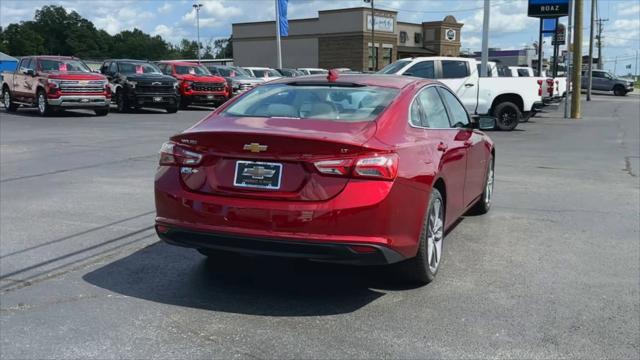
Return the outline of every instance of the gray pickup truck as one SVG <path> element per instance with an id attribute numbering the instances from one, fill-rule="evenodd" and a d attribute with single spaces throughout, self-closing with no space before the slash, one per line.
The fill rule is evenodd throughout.
<path id="1" fill-rule="evenodd" d="M 592 90 L 603 91 L 612 91 L 617 96 L 624 96 L 628 93 L 633 91 L 634 87 L 633 81 L 620 78 L 604 70 L 592 70 Z M 586 71 L 584 71 L 582 76 L 581 89 L 588 89 L 588 79 L 586 76 Z"/>

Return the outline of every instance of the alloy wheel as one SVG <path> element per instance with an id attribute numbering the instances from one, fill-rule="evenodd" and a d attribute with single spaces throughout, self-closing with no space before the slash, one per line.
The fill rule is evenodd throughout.
<path id="1" fill-rule="evenodd" d="M 9 92 L 6 89 L 3 94 L 3 101 L 5 109 L 9 109 L 11 104 L 11 101 Z"/>
<path id="2" fill-rule="evenodd" d="M 46 109 L 46 101 L 45 97 L 43 93 L 40 93 L 38 97 L 38 108 L 41 114 L 44 114 Z"/>
<path id="3" fill-rule="evenodd" d="M 484 200 L 486 205 L 490 205 L 491 203 L 493 191 L 494 179 L 494 173 L 493 158 L 491 158 L 489 164 L 487 174 L 486 186 L 485 191 L 485 198 Z"/>
<path id="4" fill-rule="evenodd" d="M 431 273 L 435 273 L 437 271 L 442 255 L 444 231 L 443 216 L 443 207 L 440 199 L 435 199 L 430 210 L 428 221 L 427 238 L 427 257 Z"/>
<path id="5" fill-rule="evenodd" d="M 508 126 L 512 125 L 516 120 L 517 119 L 517 115 L 515 112 L 509 111 L 505 111 L 502 115 L 502 121 L 503 125 Z"/>

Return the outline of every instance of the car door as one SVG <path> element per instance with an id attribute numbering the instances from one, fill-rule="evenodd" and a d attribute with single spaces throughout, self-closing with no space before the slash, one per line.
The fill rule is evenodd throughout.
<path id="1" fill-rule="evenodd" d="M 38 86 L 38 78 L 34 75 L 24 75 L 24 79 L 23 81 L 25 97 L 26 97 L 28 101 L 32 101 L 35 102 L 37 86 Z M 37 58 L 31 58 L 27 64 L 27 68 L 33 70 L 35 75 L 38 69 Z"/>
<path id="2" fill-rule="evenodd" d="M 26 77 L 25 73 L 28 68 L 28 63 L 30 62 L 30 58 L 23 58 L 20 62 L 16 71 L 13 78 L 13 97 L 21 99 L 28 95 L 26 93 L 26 88 L 24 84 Z"/>
<path id="3" fill-rule="evenodd" d="M 468 61 L 460 60 L 440 60 L 440 70 L 437 74 L 437 78 L 442 80 L 460 99 L 467 110 L 468 111 L 473 113 L 476 109 L 478 100 L 477 87 L 475 80 L 479 76 L 471 76 L 471 70 Z"/>
<path id="4" fill-rule="evenodd" d="M 442 154 L 440 159 L 439 170 L 444 180 L 447 189 L 446 200 L 446 222 L 447 226 L 462 214 L 465 206 L 464 201 L 464 189 L 466 173 L 467 151 L 464 141 L 459 139 L 460 129 L 455 129 L 451 127 L 447 110 L 442 98 L 438 92 L 437 86 L 427 86 L 417 96 L 421 107 L 423 116 L 422 125 L 429 140 L 428 144 Z"/>
<path id="5" fill-rule="evenodd" d="M 460 102 L 453 93 L 446 89 L 441 87 L 438 89 L 447 106 L 450 120 L 452 127 L 458 130 L 456 137 L 457 140 L 462 141 L 467 150 L 466 172 L 463 196 L 465 207 L 468 207 L 476 198 L 482 194 L 485 186 L 487 160 L 489 156 L 489 149 L 486 145 L 485 139 L 482 133 L 478 130 L 474 130 L 470 128 L 470 122 L 468 114 Z"/>

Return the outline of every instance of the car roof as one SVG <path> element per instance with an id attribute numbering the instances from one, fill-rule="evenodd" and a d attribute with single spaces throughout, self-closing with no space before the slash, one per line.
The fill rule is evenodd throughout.
<path id="1" fill-rule="evenodd" d="M 79 58 L 71 56 L 67 56 L 49 55 L 34 55 L 32 56 L 24 56 L 24 58 L 35 58 L 54 59 L 70 59 L 79 60 Z"/>
<path id="2" fill-rule="evenodd" d="M 195 62 L 182 61 L 174 60 L 176 61 L 171 60 L 169 61 L 161 61 L 158 63 L 170 64 L 184 66 L 193 66 L 202 65 L 204 64 L 193 63 Z"/>
<path id="3" fill-rule="evenodd" d="M 117 62 L 122 61 L 140 62 L 143 62 L 152 63 L 148 60 L 130 59 L 107 59 L 102 62 L 113 61 Z"/>
<path id="4" fill-rule="evenodd" d="M 439 82 L 434 80 L 418 78 L 414 77 L 397 75 L 377 74 L 339 74 L 336 83 L 350 83 L 368 86 L 375 86 L 401 89 L 408 85 L 413 84 L 418 82 L 426 84 Z M 295 83 L 299 84 L 307 82 L 312 83 L 327 83 L 329 82 L 326 75 L 312 75 L 293 78 L 283 78 L 276 80 L 270 81 L 269 84 L 278 84 Z"/>

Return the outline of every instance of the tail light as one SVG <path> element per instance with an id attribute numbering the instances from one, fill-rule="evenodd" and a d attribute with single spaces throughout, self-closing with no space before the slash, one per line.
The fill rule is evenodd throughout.
<path id="1" fill-rule="evenodd" d="M 542 84 L 543 84 L 543 80 L 537 80 L 537 82 L 539 86 L 538 92 L 538 96 L 542 96 L 543 89 Z"/>
<path id="2" fill-rule="evenodd" d="M 160 149 L 160 157 L 159 164 L 166 166 L 176 165 L 179 166 L 197 166 L 202 161 L 202 154 L 189 150 L 173 142 L 165 142 Z"/>
<path id="3" fill-rule="evenodd" d="M 549 95 L 553 95 L 554 87 L 554 80 L 552 79 L 546 79 L 548 87 L 547 91 Z"/>
<path id="4" fill-rule="evenodd" d="M 386 154 L 374 156 L 365 156 L 357 158 L 341 159 L 319 161 L 314 164 L 316 168 L 320 173 L 328 175 L 341 176 L 357 178 L 365 178 L 385 180 L 393 180 L 397 176 L 398 166 L 398 158 L 397 154 Z"/>

